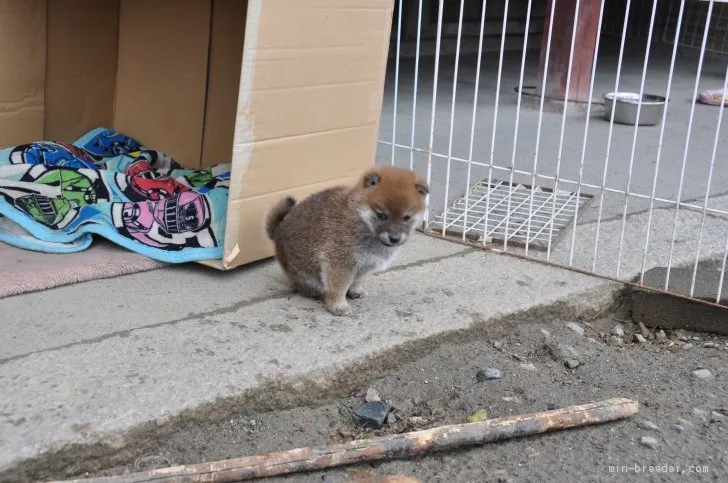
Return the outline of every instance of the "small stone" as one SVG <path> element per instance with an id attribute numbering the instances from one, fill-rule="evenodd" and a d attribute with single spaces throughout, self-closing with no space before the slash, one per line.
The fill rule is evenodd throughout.
<path id="1" fill-rule="evenodd" d="M 493 380 L 502 379 L 503 375 L 502 371 L 496 368 L 491 368 L 489 367 L 484 369 L 479 370 L 476 375 L 476 380 L 479 382 L 483 382 L 489 380 Z"/>
<path id="2" fill-rule="evenodd" d="M 532 372 L 536 372 L 538 370 L 534 364 L 532 363 L 524 363 L 520 364 L 521 369 Z"/>
<path id="3" fill-rule="evenodd" d="M 633 337 L 633 341 L 636 343 L 641 344 L 645 344 L 646 342 L 646 340 L 644 336 L 640 334 L 634 334 Z"/>
<path id="4" fill-rule="evenodd" d="M 713 375 L 710 370 L 704 368 L 700 368 L 693 371 L 692 374 L 695 378 L 702 380 L 709 380 L 713 378 Z"/>
<path id="5" fill-rule="evenodd" d="M 664 330 L 658 330 L 660 331 L 656 332 L 655 336 L 658 341 L 665 341 L 667 340 L 667 336 Z"/>
<path id="6" fill-rule="evenodd" d="M 372 388 L 368 388 L 365 395 L 365 401 L 368 402 L 374 402 L 381 401 L 380 395 L 379 394 L 376 390 Z"/>
<path id="7" fill-rule="evenodd" d="M 580 325 L 574 322 L 570 322 L 566 324 L 566 327 L 581 336 L 583 336 L 585 332 L 584 328 L 580 326 Z"/>
<path id="8" fill-rule="evenodd" d="M 718 348 L 719 346 L 717 343 L 713 342 L 705 342 L 704 344 L 703 342 L 703 347 L 708 348 Z"/>
<path id="9" fill-rule="evenodd" d="M 642 420 L 637 423 L 638 427 L 644 430 L 651 431 L 660 432 L 660 428 L 654 423 L 648 420 Z"/>
<path id="10" fill-rule="evenodd" d="M 386 420 L 388 425 L 392 426 L 392 425 L 396 424 L 397 419 L 394 413 L 392 412 L 391 412 L 387 415 L 387 419 Z"/>
<path id="11" fill-rule="evenodd" d="M 643 436 L 640 440 L 640 444 L 646 447 L 655 450 L 658 446 L 658 442 L 656 438 L 648 436 Z"/>
<path id="12" fill-rule="evenodd" d="M 525 361 L 525 358 L 519 355 L 514 353 L 513 355 L 512 353 L 512 357 L 516 360 L 520 362 L 521 362 Z"/>
<path id="13" fill-rule="evenodd" d="M 682 418 L 678 418 L 677 421 L 678 422 L 677 426 L 681 426 L 684 430 L 688 430 L 693 429 L 694 426 L 692 422 L 686 419 Z"/>
<path id="14" fill-rule="evenodd" d="M 711 422 L 723 422 L 728 421 L 728 416 L 716 411 L 712 411 L 710 417 Z"/>
<path id="15" fill-rule="evenodd" d="M 580 364 L 580 362 L 578 360 L 574 359 L 566 359 L 568 360 L 564 361 L 565 366 L 570 369 L 574 369 L 578 367 Z"/>
<path id="16" fill-rule="evenodd" d="M 692 339 L 694 341 L 700 341 L 700 337 L 696 336 L 693 336 Z"/>
<path id="17" fill-rule="evenodd" d="M 693 411 L 693 415 L 699 419 L 704 422 L 708 422 L 708 415 L 707 411 L 698 408 L 694 408 Z"/>
<path id="18" fill-rule="evenodd" d="M 466 418 L 469 423 L 478 422 L 486 420 L 488 417 L 487 411 L 482 409 L 481 409 L 470 415 Z"/>
<path id="19" fill-rule="evenodd" d="M 681 330 L 679 330 L 675 332 L 676 335 L 679 340 L 685 342 L 689 341 L 691 339 Z"/>
<path id="20" fill-rule="evenodd" d="M 407 419 L 407 422 L 409 426 L 414 427 L 419 427 L 423 426 L 427 424 L 427 420 L 423 417 L 419 416 L 412 416 Z"/>
<path id="21" fill-rule="evenodd" d="M 673 423 L 672 428 L 679 433 L 683 433 L 686 431 L 685 427 L 679 424 L 674 424 Z"/>
<path id="22" fill-rule="evenodd" d="M 569 359 L 574 359 L 579 360 L 580 354 L 572 347 L 562 343 L 557 344 L 550 344 L 548 347 L 551 354 L 554 360 L 561 361 L 565 361 Z"/>
<path id="23" fill-rule="evenodd" d="M 550 333 L 549 331 L 545 329 L 541 329 L 540 332 L 544 337 L 549 338 L 551 334 Z"/>
<path id="24" fill-rule="evenodd" d="M 504 348 L 504 343 L 501 341 L 494 341 L 493 343 L 493 347 L 497 350 L 502 351 Z"/>
<path id="25" fill-rule="evenodd" d="M 618 337 L 624 337 L 625 333 L 624 330 L 624 326 L 621 324 L 617 325 L 611 329 L 611 334 Z"/>
<path id="26" fill-rule="evenodd" d="M 610 335 L 610 342 L 614 345 L 618 346 L 622 346 L 624 344 L 624 340 L 620 337 L 612 335 L 611 337 Z"/>
<path id="27" fill-rule="evenodd" d="M 382 427 L 389 413 L 390 407 L 388 404 L 380 401 L 376 401 L 372 402 L 368 402 L 357 407 L 354 414 L 359 425 L 369 429 L 378 429 Z"/>
<path id="28" fill-rule="evenodd" d="M 691 343 L 686 343 L 682 346 L 683 350 L 688 350 L 692 348 L 693 346 L 693 344 Z"/>
<path id="29" fill-rule="evenodd" d="M 648 330 L 644 324 L 645 323 L 640 322 L 639 325 L 640 331 L 642 336 L 646 339 L 652 339 L 653 337 L 652 333 Z"/>

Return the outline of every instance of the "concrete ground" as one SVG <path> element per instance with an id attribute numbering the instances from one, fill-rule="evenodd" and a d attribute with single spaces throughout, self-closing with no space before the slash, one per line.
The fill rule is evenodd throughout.
<path id="1" fill-rule="evenodd" d="M 185 421 L 216 422 L 242 410 L 266 410 L 314 404 L 344 395 L 406 361 L 421 357 L 444 342 L 483 333 L 515 316 L 551 320 L 604 313 L 622 285 L 526 260 L 486 252 L 418 235 L 405 247 L 395 267 L 370 281 L 368 298 L 353 302 L 353 318 L 332 318 L 319 304 L 290 294 L 276 265 L 267 261 L 224 274 L 194 265 L 170 268 L 1 299 L 0 314 L 4 331 L 0 346 L 0 481 L 20 481 L 30 475 L 60 474 L 86 465 L 118 463 L 143 454 L 144 442 L 162 438 Z M 666 136 L 658 195 L 671 198 L 677 191 L 675 171 L 681 162 L 690 68 L 693 58 L 682 58 L 673 101 L 675 120 Z M 646 222 L 645 205 L 634 201 L 626 221 L 619 277 L 629 279 L 640 274 Z M 620 198 L 606 197 L 597 264 L 600 273 L 615 274 L 622 227 Z M 508 82 L 503 82 L 495 157 L 499 165 L 510 164 L 515 104 L 513 72 L 520 60 L 509 58 Z M 675 228 L 678 235 L 672 263 L 687 266 L 695 260 L 701 213 L 681 209 Z M 666 262 L 675 217 L 673 208 L 661 206 L 654 216 L 647 268 Z M 489 156 L 494 64 L 491 58 L 484 69 L 476 152 L 481 159 Z M 633 188 L 641 192 L 651 188 L 656 128 L 640 128 L 639 155 L 635 160 Z M 615 126 L 608 184 L 617 186 L 626 181 L 625 168 L 631 147 L 631 127 Z M 701 197 L 711 145 L 694 142 L 683 198 Z M 443 64 L 434 150 L 446 153 L 452 71 Z M 593 204 L 577 229 L 574 265 L 591 268 L 596 224 Z M 560 118 L 546 113 L 538 170 L 547 174 L 554 171 Z M 578 174 L 582 120 L 568 120 L 561 175 L 571 178 Z M 721 257 L 728 232 L 728 223 L 720 217 L 707 218 L 700 259 Z M 603 151 L 598 142 L 609 125 L 594 118 L 584 177 L 593 183 L 601 174 Z M 536 113 L 522 113 L 516 162 L 519 167 L 532 163 Z M 472 77 L 460 75 L 457 113 L 471 112 Z M 717 110 L 698 105 L 694 130 L 706 136 L 713 125 Z M 459 117 L 453 154 L 466 157 L 470 119 Z M 433 165 L 433 202 L 443 206 L 443 162 Z M 397 136 L 406 137 L 409 127 L 406 109 L 407 81 L 403 80 Z M 570 234 L 554 247 L 551 260 L 567 264 L 571 258 Z M 418 133 L 429 132 L 429 101 L 422 95 L 417 125 Z M 466 189 L 462 169 L 451 172 L 451 194 L 458 197 Z M 711 64 L 701 85 L 712 87 L 722 82 Z M 715 192 L 728 182 L 726 170 L 715 171 Z M 626 88 L 635 89 L 634 66 L 628 69 Z M 661 75 L 650 77 L 651 91 L 660 92 Z M 408 163 L 409 152 L 399 150 L 397 164 Z M 393 128 L 386 115 L 382 125 L 382 137 Z M 378 162 L 389 162 L 385 151 L 380 150 Z M 611 90 L 602 79 L 597 92 Z M 656 61 L 655 73 L 665 65 Z M 427 146 L 422 133 L 417 142 Z M 474 171 L 473 180 L 484 175 Z"/>
<path id="2" fill-rule="evenodd" d="M 491 253 L 417 235 L 391 270 L 372 279 L 368 298 L 353 302 L 355 316 L 345 319 L 332 317 L 317 303 L 289 294 L 277 265 L 267 261 L 224 274 L 194 264 L 64 287 L 0 300 L 4 331 L 0 353 L 0 481 L 22 481 L 23 470 L 41 471 L 32 475 L 56 474 L 75 464 L 113 463 L 138 456 L 146 441 L 159 439 L 185 420 L 216 421 L 242 410 L 266 410 L 318 403 L 342 395 L 407 360 L 421 356 L 455 336 L 467 338 L 519 316 L 547 321 L 604 313 L 621 289 L 619 284 L 512 257 Z"/>
<path id="3" fill-rule="evenodd" d="M 0 472 L 32 457 L 37 467 L 132 451 L 152 428 L 157 431 L 186 418 L 213 419 L 242 406 L 275 407 L 324 400 L 399 361 L 425 352 L 449 333 L 487 330 L 495 321 L 524 310 L 557 305 L 570 314 L 605 309 L 619 285 L 530 262 L 504 257 L 417 235 L 391 270 L 371 280 L 368 298 L 353 302 L 353 318 L 334 318 L 320 304 L 288 294 L 278 267 L 268 262 L 223 274 L 197 266 L 177 267 L 65 287 L 0 300 L 4 331 L 0 349 Z M 18 475 L 5 473 L 9 481 L 17 481 Z"/>
<path id="4" fill-rule="evenodd" d="M 575 191 L 580 175 L 585 123 L 585 116 L 567 116 L 562 144 L 562 114 L 544 111 L 538 150 L 536 144 L 540 112 L 523 106 L 518 110 L 515 88 L 519 83 L 521 51 L 505 52 L 494 143 L 493 133 L 499 62 L 497 53 L 484 53 L 481 68 L 472 159 L 476 163 L 494 163 L 493 178 L 509 181 L 511 164 L 518 170 L 532 172 L 535 160 L 538 175 L 556 177 L 558 164 L 559 189 Z M 625 195 L 606 191 L 600 204 L 601 190 L 585 187 L 581 192 L 596 197 L 581 217 L 575 240 L 575 255 L 571 258 L 571 233 L 557 250 L 567 252 L 566 261 L 579 268 L 592 270 L 596 250 L 598 274 L 623 278 L 616 268 L 621 239 L 623 258 L 642 261 L 650 201 L 631 195 L 625 207 Z M 670 95 L 656 188 L 656 197 L 674 201 L 678 198 L 698 57 L 694 50 L 680 50 L 677 57 Z M 443 57 L 440 61 L 432 152 L 447 155 L 450 147 L 451 115 L 454 111 L 452 156 L 469 159 L 477 56 L 469 54 L 460 58 L 455 104 L 452 112 L 454 57 Z M 633 148 L 634 126 L 613 124 L 605 185 L 603 181 L 610 128 L 602 105 L 594 105 L 590 121 L 583 167 L 583 183 L 626 191 Z M 701 206 L 705 197 L 719 109 L 696 103 L 680 200 Z M 389 66 L 380 140 L 409 146 L 411 142 L 414 77 L 414 58 L 401 61 L 395 129 L 394 124 L 394 62 Z M 660 127 L 640 126 L 637 131 L 629 193 L 651 195 L 656 165 Z M 467 187 L 467 164 L 452 160 L 448 177 L 448 160 L 433 156 L 431 170 L 431 217 L 439 215 L 446 204 L 445 193 L 449 185 L 447 204 L 463 196 Z M 674 228 L 679 243 L 696 252 L 700 221 L 689 229 L 664 210 L 652 223 L 648 258 L 667 260 Z M 421 58 L 413 146 L 426 150 L 429 145 L 434 67 L 434 58 Z M 601 103 L 603 94 L 615 90 L 619 42 L 606 36 L 602 40 L 593 97 Z M 645 93 L 666 95 L 671 47 L 656 45 L 652 47 L 646 78 Z M 644 58 L 644 45 L 632 43 L 627 46 L 618 90 L 639 92 Z M 722 122 L 708 206 L 724 210 L 728 171 L 719 168 L 728 130 L 728 122 Z M 699 88 L 720 88 L 724 81 L 725 59 L 708 55 L 704 61 Z M 701 245 L 701 258 L 724 252 L 728 230 L 709 216 L 705 225 L 716 233 Z M 523 84 L 533 86 L 537 83 L 538 52 L 528 51 Z M 394 154 L 395 165 L 410 166 L 410 149 L 396 148 Z M 380 143 L 377 159 L 378 164 L 392 163 L 392 147 Z M 427 171 L 427 154 L 414 152 L 413 167 L 424 175 Z M 488 177 L 488 168 L 475 165 L 471 167 L 471 185 Z M 605 225 L 600 226 L 598 243 L 595 230 L 600 208 Z M 513 181 L 532 184 L 532 177 L 516 174 Z M 674 204 L 655 202 L 654 209 L 673 210 Z M 536 184 L 552 189 L 553 180 L 537 178 Z M 627 213 L 627 222 L 622 236 L 622 216 Z M 518 115 L 517 143 L 514 149 L 514 135 Z"/>
<path id="5" fill-rule="evenodd" d="M 648 332 L 644 343 L 631 342 L 641 327 L 624 321 L 620 314 L 579 322 L 544 313 L 542 318 L 535 314 L 488 326 L 488 330 L 445 341 L 419 359 L 405 362 L 339 398 L 314 405 L 275 411 L 242 410 L 215 423 L 188 421 L 163 439 L 145 445 L 143 456 L 97 472 L 90 465 L 80 465 L 93 476 L 119 475 L 144 468 L 212 461 L 310 446 L 319 447 L 375 436 L 385 436 L 464 422 L 482 410 L 492 419 L 621 396 L 639 401 L 638 413 L 629 419 L 599 425 L 431 453 L 422 457 L 362 463 L 339 468 L 267 479 L 264 483 L 351 483 L 375 476 L 406 474 L 424 482 L 538 482 L 542 481 L 639 482 L 727 481 L 728 475 L 728 412 L 724 403 L 728 393 L 728 376 L 722 369 L 728 362 L 728 338 L 682 331 Z M 353 414 L 372 391 L 393 408 L 389 421 L 382 428 L 373 430 L 357 426 Z M 714 375 L 702 380 L 691 373 L 700 366 Z M 621 337 L 610 334 L 621 322 L 625 335 Z M 491 380 L 477 374 L 489 367 Z"/>

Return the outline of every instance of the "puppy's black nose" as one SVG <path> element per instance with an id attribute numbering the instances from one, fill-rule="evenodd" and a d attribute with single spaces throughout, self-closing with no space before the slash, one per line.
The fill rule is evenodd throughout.
<path id="1" fill-rule="evenodd" d="M 394 245 L 398 243 L 402 239 L 400 238 L 402 237 L 398 236 L 389 235 L 389 239 L 390 243 Z"/>

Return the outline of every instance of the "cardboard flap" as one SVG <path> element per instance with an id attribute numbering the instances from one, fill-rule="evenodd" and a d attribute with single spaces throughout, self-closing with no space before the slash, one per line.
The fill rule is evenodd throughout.
<path id="1" fill-rule="evenodd" d="M 233 158 L 233 170 L 226 230 L 224 263 L 229 268 L 273 255 L 272 245 L 265 235 L 263 221 L 270 205 L 286 194 L 302 197 L 335 184 L 349 183 L 374 163 L 394 0 L 249 0 Z"/>

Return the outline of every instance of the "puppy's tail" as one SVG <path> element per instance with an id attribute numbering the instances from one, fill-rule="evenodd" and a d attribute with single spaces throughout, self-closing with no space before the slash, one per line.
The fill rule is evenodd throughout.
<path id="1" fill-rule="evenodd" d="M 296 200 L 292 197 L 287 197 L 282 199 L 272 207 L 267 216 L 266 221 L 266 231 L 268 236 L 272 241 L 276 230 L 279 225 L 294 206 L 296 204 Z"/>

